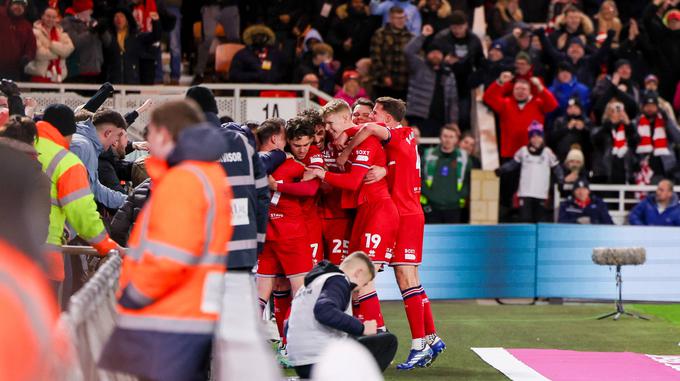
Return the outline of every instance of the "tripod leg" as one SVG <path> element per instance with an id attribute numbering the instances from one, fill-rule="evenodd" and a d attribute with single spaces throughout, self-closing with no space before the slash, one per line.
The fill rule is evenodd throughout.
<path id="1" fill-rule="evenodd" d="M 622 312 L 626 315 L 636 318 L 649 321 L 650 319 L 644 316 L 633 313 L 623 311 L 625 312 Z"/>
<path id="2" fill-rule="evenodd" d="M 605 315 L 598 317 L 597 320 L 600 320 L 608 318 L 617 314 L 618 312 L 619 311 L 614 311 L 616 312 L 609 313 Z"/>

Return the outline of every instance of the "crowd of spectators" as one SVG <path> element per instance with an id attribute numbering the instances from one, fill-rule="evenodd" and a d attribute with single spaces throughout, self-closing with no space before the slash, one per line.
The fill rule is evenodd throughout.
<path id="1" fill-rule="evenodd" d="M 322 0 L 204 1 L 198 6 L 177 0 L 130 0 L 108 1 L 76 0 L 43 1 L 5 0 L 0 10 L 0 30 L 11 36 L 0 62 L 0 73 L 5 78 L 47 82 L 178 83 L 183 67 L 195 82 L 227 80 L 242 83 L 305 83 L 351 103 L 365 97 L 391 96 L 407 100 L 407 122 L 428 138 L 453 131 L 442 126 L 453 126 L 464 133 L 470 130 L 472 90 L 483 85 L 485 103 L 496 115 L 497 135 L 501 164 L 501 216 L 527 202 L 513 197 L 520 187 L 521 172 L 513 171 L 524 148 L 531 154 L 529 126 L 540 125 L 543 145 L 560 166 L 551 166 L 565 174 L 561 187 L 568 193 L 578 181 L 615 184 L 657 184 L 661 179 L 680 180 L 676 149 L 680 136 L 675 114 L 680 111 L 680 14 L 677 0 L 612 1 L 560 0 L 531 1 L 511 0 L 382 0 Z M 234 55 L 227 77 L 214 77 L 209 68 L 216 43 L 242 43 L 245 47 Z M 485 7 L 486 36 L 480 37 L 471 32 L 476 7 Z M 161 51 L 170 52 L 170 63 L 164 68 Z M 194 36 L 194 23 L 201 21 L 202 32 Z M 537 155 L 547 155 L 541 147 Z"/>

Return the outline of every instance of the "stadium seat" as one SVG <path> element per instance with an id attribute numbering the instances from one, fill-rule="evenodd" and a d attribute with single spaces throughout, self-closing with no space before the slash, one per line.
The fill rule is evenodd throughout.
<path id="1" fill-rule="evenodd" d="M 246 46 L 242 44 L 228 43 L 217 45 L 215 56 L 215 73 L 228 73 L 231 65 L 232 60 L 236 53 Z"/>
<path id="2" fill-rule="evenodd" d="M 193 35 L 195 40 L 197 44 L 201 42 L 203 38 L 202 22 L 198 21 L 193 24 Z M 224 30 L 221 24 L 217 23 L 215 30 L 215 35 L 217 38 L 224 37 L 225 35 Z"/>

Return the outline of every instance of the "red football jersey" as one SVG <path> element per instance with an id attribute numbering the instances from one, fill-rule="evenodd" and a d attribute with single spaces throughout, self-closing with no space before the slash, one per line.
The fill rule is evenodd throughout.
<path id="1" fill-rule="evenodd" d="M 343 190 L 341 189 L 333 187 L 325 187 L 325 189 L 322 188 L 321 201 L 321 213 L 322 218 L 329 219 L 348 218 L 348 211 L 342 207 L 341 203 Z M 340 152 L 335 147 L 332 143 L 326 146 L 322 153 L 325 165 L 328 171 L 334 173 L 343 173 L 345 170 L 344 166 L 339 166 L 336 161 Z"/>
<path id="2" fill-rule="evenodd" d="M 420 202 L 421 186 L 421 167 L 420 158 L 413 130 L 409 127 L 399 127 L 390 129 L 391 138 L 385 147 L 388 163 L 388 168 L 387 181 L 389 185 L 390 193 L 400 215 L 410 215 L 423 213 Z"/>
<path id="3" fill-rule="evenodd" d="M 386 154 L 381 144 L 377 138 L 371 136 L 363 142 L 351 152 L 348 162 L 345 165 L 345 173 L 339 174 L 328 172 L 326 175 L 325 181 L 331 185 L 343 189 L 342 202 L 343 208 L 353 208 L 365 202 L 378 199 L 390 198 L 387 182 L 384 178 L 374 184 L 364 184 L 363 180 L 365 175 L 372 165 L 374 165 L 386 167 Z"/>
<path id="4" fill-rule="evenodd" d="M 306 232 L 305 223 L 303 216 L 303 212 L 301 198 L 273 191 L 269 211 L 269 221 L 266 236 L 266 240 L 277 240 L 304 237 Z M 275 170 L 272 175 L 277 182 L 288 183 L 299 181 L 303 177 L 305 168 L 304 165 L 291 158 L 288 159 Z"/>
<path id="5" fill-rule="evenodd" d="M 301 162 L 307 167 L 324 169 L 324 161 L 322 153 L 316 145 L 311 145 L 307 154 Z M 317 216 L 318 212 L 317 210 L 317 206 L 319 199 L 318 193 L 317 195 L 310 197 L 306 197 L 301 199 L 303 209 L 303 213 L 307 216 Z"/>

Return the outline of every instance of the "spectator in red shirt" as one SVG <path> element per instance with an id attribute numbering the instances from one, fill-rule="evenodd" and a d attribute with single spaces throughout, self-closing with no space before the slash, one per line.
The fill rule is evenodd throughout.
<path id="1" fill-rule="evenodd" d="M 551 92 L 546 89 L 538 78 L 532 77 L 530 81 L 523 78 L 516 79 L 512 89 L 512 94 L 508 95 L 504 94 L 504 85 L 514 79 L 510 72 L 503 72 L 497 81 L 491 84 L 484 94 L 483 101 L 498 114 L 500 122 L 500 156 L 503 163 L 511 160 L 515 152 L 528 143 L 527 129 L 532 122 L 544 123 L 546 114 L 556 109 L 558 104 Z M 512 197 L 517 187 L 519 179 L 514 173 L 506 173 L 501 178 L 501 194 L 500 199 L 502 220 L 504 219 L 512 205 Z M 535 95 L 532 95 L 532 86 L 536 88 Z"/>

